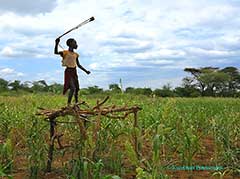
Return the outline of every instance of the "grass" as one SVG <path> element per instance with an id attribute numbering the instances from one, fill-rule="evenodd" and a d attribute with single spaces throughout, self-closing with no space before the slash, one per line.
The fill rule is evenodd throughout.
<path id="1" fill-rule="evenodd" d="M 86 141 L 80 140 L 80 136 L 78 127 L 68 124 L 57 126 L 59 132 L 64 133 L 64 143 L 73 145 L 63 150 L 55 150 L 53 167 L 61 171 L 61 175 L 63 175 L 67 178 L 77 178 L 81 177 L 98 179 L 107 178 L 129 178 L 134 175 L 138 178 L 174 178 L 174 172 L 167 170 L 168 167 L 175 166 L 193 166 L 197 165 L 220 166 L 224 168 L 222 171 L 210 171 L 209 175 L 221 176 L 222 178 L 223 173 L 235 176 L 239 175 L 240 157 L 240 99 L 228 98 L 152 98 L 140 95 L 138 96 L 123 94 L 112 94 L 108 104 L 123 105 L 131 106 L 136 104 L 144 109 L 139 114 L 139 125 L 138 129 L 134 129 L 133 125 L 133 115 L 126 120 L 110 120 L 106 118 L 101 118 L 102 126 L 98 134 L 97 142 L 95 144 L 92 135 L 94 128 L 89 124 Z M 3 165 L 7 165 L 12 159 L 11 170 L 3 170 L 8 176 L 12 175 L 18 170 L 20 159 L 24 159 L 26 164 L 24 169 L 28 174 L 29 178 L 39 178 L 42 171 L 44 171 L 47 158 L 47 151 L 49 126 L 42 118 L 35 115 L 38 107 L 51 108 L 59 108 L 66 104 L 66 97 L 60 95 L 48 94 L 34 94 L 8 95 L 0 96 L 0 140 L 1 146 L 8 144 L 10 152 L 2 152 L 0 157 L 2 161 L 6 161 Z M 97 99 L 103 99 L 105 95 L 93 95 L 91 96 L 81 96 L 81 100 L 87 101 L 90 105 L 95 105 Z M 134 152 L 133 139 L 133 134 L 137 134 L 139 145 L 140 157 Z M 203 141 L 207 139 L 211 140 L 210 147 L 214 148 L 209 152 L 207 149 L 208 145 Z M 60 120 L 72 120 L 69 116 Z M 191 171 L 187 171 L 190 178 L 193 174 Z"/>

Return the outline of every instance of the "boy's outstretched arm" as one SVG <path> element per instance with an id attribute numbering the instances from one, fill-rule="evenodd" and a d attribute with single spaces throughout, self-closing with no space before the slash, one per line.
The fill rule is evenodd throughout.
<path id="1" fill-rule="evenodd" d="M 58 46 L 60 41 L 60 38 L 57 38 L 55 41 L 55 45 L 54 52 L 55 54 L 63 56 L 63 52 L 59 52 L 58 50 Z"/>
<path id="2" fill-rule="evenodd" d="M 80 64 L 78 58 L 76 59 L 77 63 L 77 66 L 86 73 L 88 74 L 92 73 L 91 72 L 87 70 L 82 66 Z"/>

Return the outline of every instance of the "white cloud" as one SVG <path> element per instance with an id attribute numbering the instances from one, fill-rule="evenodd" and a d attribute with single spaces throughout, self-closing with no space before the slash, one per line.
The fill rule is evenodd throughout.
<path id="1" fill-rule="evenodd" d="M 22 1 L 16 0 L 1 0 L 0 13 L 2 10 L 2 14 L 4 12 L 13 12 L 21 14 L 30 14 L 43 13 L 51 11 L 56 5 L 56 0 L 50 0 L 52 1 L 46 0 L 40 0 L 36 1 L 28 0 L 20 0 Z"/>
<path id="2" fill-rule="evenodd" d="M 139 53 L 135 55 L 135 59 L 151 59 L 168 58 L 181 58 L 185 56 L 187 54 L 184 51 L 180 50 L 164 49 L 161 49 L 157 50 L 143 53 Z"/>
<path id="3" fill-rule="evenodd" d="M 52 0 L 48 7 L 44 7 L 42 3 L 47 0 L 42 0 L 37 2 L 32 1 L 24 7 L 14 0 L 9 1 L 3 0 L 4 4 L 0 9 L 8 9 L 8 12 L 0 14 L 0 19 L 1 23 L 0 30 L 0 60 L 9 57 L 17 61 L 17 57 L 54 59 L 53 51 L 55 38 L 60 34 L 90 17 L 95 16 L 96 20 L 74 31 L 61 39 L 61 44 L 64 45 L 67 38 L 72 37 L 76 39 L 79 45 L 80 62 L 94 71 L 106 71 L 106 74 L 100 77 L 110 81 L 111 78 L 107 72 L 116 72 L 110 75 L 116 75 L 118 69 L 125 70 L 126 74 L 131 66 L 131 70 L 141 68 L 164 69 L 181 70 L 185 67 L 190 66 L 196 67 L 203 66 L 207 64 L 219 65 L 230 65 L 238 63 L 235 58 L 240 54 L 239 38 L 240 18 L 239 12 L 240 8 L 240 4 L 235 1 L 220 1 L 216 0 L 210 1 L 205 0 L 201 1 L 188 0 L 176 1 L 166 1 L 160 0 L 146 1 L 138 1 L 128 0 L 116 1 L 104 0 L 100 1 L 90 0 L 75 0 L 70 2 L 66 0 L 58 0 L 56 5 Z M 46 80 L 56 80 L 60 78 L 54 72 L 44 76 Z M 47 72 L 39 71 L 39 78 Z M 99 76 L 95 76 L 95 82 L 101 81 Z M 33 8 L 38 5 L 40 10 L 38 11 Z M 49 68 L 45 71 L 50 71 L 53 69 Z M 27 10 L 32 6 L 32 10 Z"/>
<path id="4" fill-rule="evenodd" d="M 224 50 L 208 50 L 200 48 L 190 48 L 192 47 L 188 48 L 188 51 L 189 55 L 197 57 L 215 58 L 220 58 L 225 57 L 223 58 L 234 56 L 239 55 L 239 52 L 237 55 L 237 52 Z"/>
<path id="5" fill-rule="evenodd" d="M 13 73 L 15 71 L 13 69 L 7 68 L 3 68 L 5 69 L 1 69 L 1 71 L 0 71 L 2 75 L 8 75 Z"/>
<path id="6" fill-rule="evenodd" d="M 15 69 L 9 68 L 0 68 L 0 78 L 9 79 L 18 79 L 25 76 L 25 74 L 21 72 L 16 71 Z"/>
<path id="7" fill-rule="evenodd" d="M 8 47 L 4 47 L 0 53 L 0 54 L 4 56 L 11 57 L 13 55 L 13 51 L 12 48 L 7 46 Z"/>
<path id="8" fill-rule="evenodd" d="M 158 64 L 160 65 L 167 64 L 174 64 L 174 61 L 172 60 L 154 60 L 150 63 L 154 64 Z"/>
<path id="9" fill-rule="evenodd" d="M 89 65 L 89 68 L 93 70 L 97 70 L 99 67 L 98 63 L 93 63 Z"/>
<path id="10" fill-rule="evenodd" d="M 51 84 L 54 83 L 61 83 L 61 84 L 63 83 L 64 75 L 64 70 L 56 70 L 52 71 L 51 69 L 51 71 L 44 73 L 37 73 L 35 77 L 32 79 L 33 81 L 44 80 Z"/>

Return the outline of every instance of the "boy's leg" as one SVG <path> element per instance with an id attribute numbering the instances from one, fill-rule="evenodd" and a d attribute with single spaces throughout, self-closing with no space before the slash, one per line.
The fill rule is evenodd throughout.
<path id="1" fill-rule="evenodd" d="M 72 77 L 70 80 L 70 90 L 68 96 L 68 104 L 71 104 L 71 102 L 73 95 L 75 91 L 75 87 Z"/>
<path id="2" fill-rule="evenodd" d="M 74 91 L 74 89 L 70 88 L 70 90 L 68 96 L 68 105 L 72 104 L 71 103 Z"/>
<path id="3" fill-rule="evenodd" d="M 72 97 L 74 92 L 74 90 L 70 88 L 70 89 L 68 97 L 68 104 L 71 104 Z"/>
<path id="4" fill-rule="evenodd" d="M 79 90 L 77 86 L 78 86 L 78 81 L 77 80 L 72 78 L 70 82 L 70 88 L 69 97 L 68 104 L 71 103 L 71 100 L 74 93 L 75 103 L 78 103 L 78 92 Z"/>
<path id="5" fill-rule="evenodd" d="M 78 103 L 78 92 L 79 90 L 75 88 L 75 92 L 74 90 L 75 94 L 74 95 L 75 99 L 75 103 Z"/>
<path id="6" fill-rule="evenodd" d="M 75 103 L 78 103 L 78 99 L 79 85 L 78 78 L 77 78 L 75 79 L 74 80 L 74 84 L 75 88 L 74 95 L 75 99 Z"/>

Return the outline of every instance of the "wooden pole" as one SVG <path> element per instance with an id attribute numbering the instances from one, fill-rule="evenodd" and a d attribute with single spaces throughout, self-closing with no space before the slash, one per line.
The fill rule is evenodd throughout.
<path id="1" fill-rule="evenodd" d="M 47 167 L 46 171 L 49 172 L 51 172 L 51 166 L 53 158 L 54 145 L 55 133 L 55 126 L 56 124 L 54 120 L 56 118 L 51 118 L 49 122 L 50 122 L 50 141 L 48 153 Z"/>
<path id="2" fill-rule="evenodd" d="M 134 145 L 135 151 L 138 157 L 139 157 L 138 144 L 138 139 L 137 134 L 138 136 L 137 132 L 138 126 L 137 115 L 137 111 L 134 111 Z"/>

